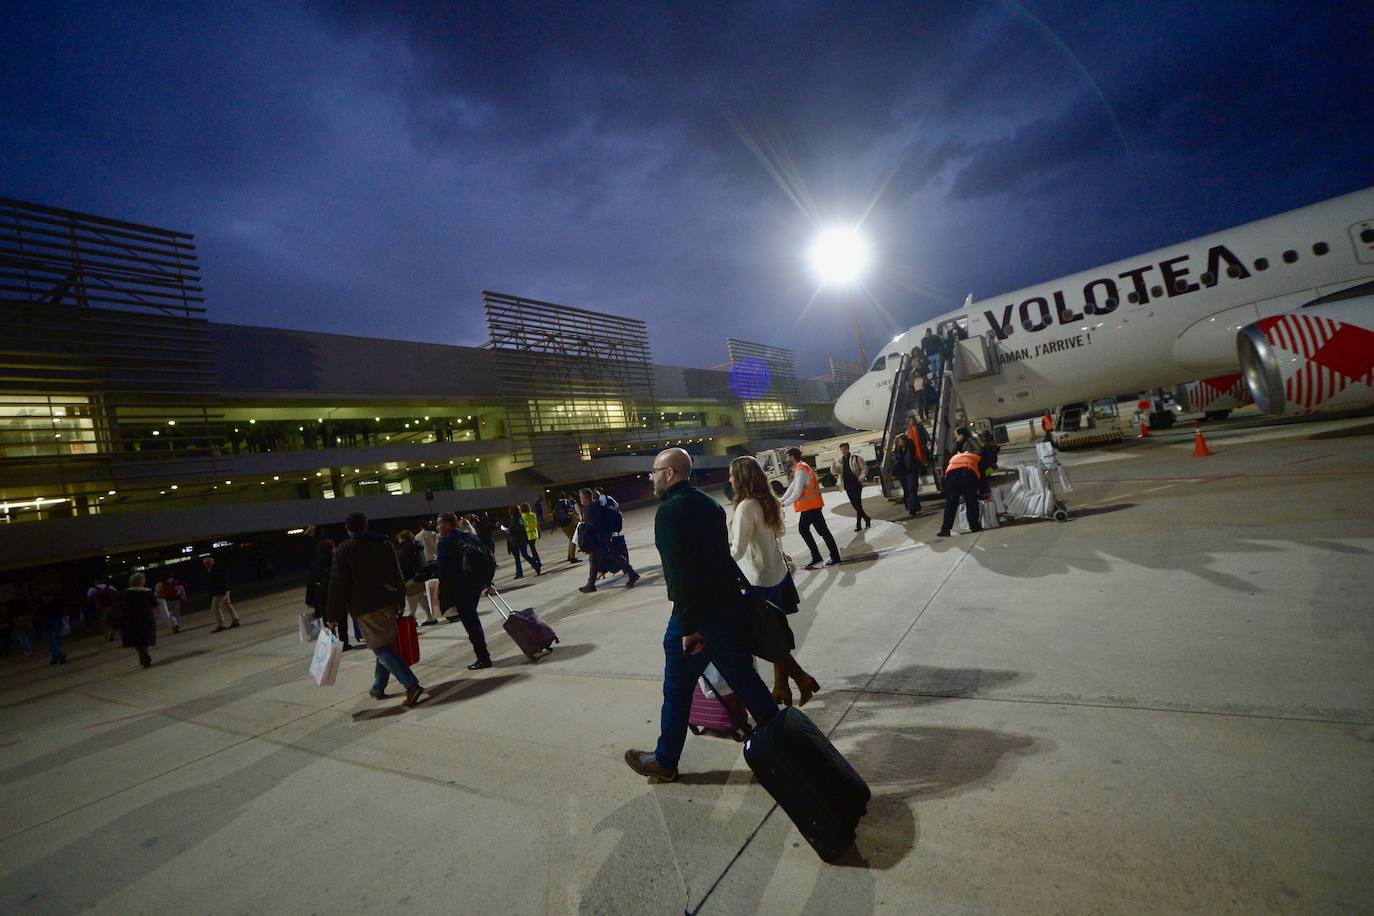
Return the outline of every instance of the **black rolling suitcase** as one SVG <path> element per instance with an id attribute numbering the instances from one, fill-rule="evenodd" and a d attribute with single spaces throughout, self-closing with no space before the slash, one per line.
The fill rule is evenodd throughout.
<path id="1" fill-rule="evenodd" d="M 744 754 L 746 761 L 762 785 L 787 814 L 821 859 L 830 862 L 853 844 L 858 821 L 866 813 L 871 791 L 863 779 L 807 716 L 795 707 L 783 707 L 778 714 L 752 730 L 745 741 Z M 744 723 L 736 721 L 736 725 L 745 728 Z"/>
<path id="2" fill-rule="evenodd" d="M 857 822 L 866 813 L 871 791 L 863 779 L 805 714 L 793 707 L 783 707 L 777 715 L 755 728 L 745 743 L 745 759 L 763 786 L 785 811 L 822 860 L 831 861 L 854 843 Z"/>
<path id="3" fill-rule="evenodd" d="M 552 651 L 553 645 L 559 641 L 552 628 L 540 620 L 533 609 L 514 610 L 493 587 L 488 594 L 504 619 L 503 626 L 506 632 L 529 659 L 537 662 L 543 655 Z"/>

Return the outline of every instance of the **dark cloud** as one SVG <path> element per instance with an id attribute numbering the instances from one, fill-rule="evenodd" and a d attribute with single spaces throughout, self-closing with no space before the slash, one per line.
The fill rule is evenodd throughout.
<path id="1" fill-rule="evenodd" d="M 213 315 L 218 319 L 437 341 L 478 342 L 485 337 L 477 291 L 489 287 L 645 318 L 659 360 L 701 365 L 723 361 L 726 334 L 796 347 L 803 372 L 822 372 L 826 355 L 853 356 L 849 321 L 838 297 L 816 292 L 801 255 L 816 221 L 865 217 L 881 256 L 862 319 L 873 342 L 963 300 L 992 294 L 1370 184 L 1374 124 L 1365 83 L 1371 19 L 1368 5 L 1223 2 L 1190 6 L 980 1 L 969 3 L 734 4 L 324 3 L 315 6 L 17 5 L 0 36 L 0 137 L 8 156 L 0 193 L 192 230 L 199 235 Z"/>

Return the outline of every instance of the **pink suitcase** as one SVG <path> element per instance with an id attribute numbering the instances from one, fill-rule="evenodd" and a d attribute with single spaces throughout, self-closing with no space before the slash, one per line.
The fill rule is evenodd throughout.
<path id="1" fill-rule="evenodd" d="M 727 738 L 742 742 L 744 735 L 736 723 L 746 721 L 747 713 L 743 702 L 737 693 L 729 693 L 722 698 L 706 696 L 699 679 L 694 687 L 688 721 L 689 728 L 693 734 Z"/>

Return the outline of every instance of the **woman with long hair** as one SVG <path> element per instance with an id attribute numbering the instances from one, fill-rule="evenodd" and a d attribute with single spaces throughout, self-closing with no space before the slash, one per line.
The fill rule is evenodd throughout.
<path id="1" fill-rule="evenodd" d="M 785 530 L 781 503 L 773 492 L 758 461 L 753 456 L 740 456 L 732 461 L 729 468 L 734 510 L 731 520 L 732 554 L 755 593 L 763 599 L 772 601 L 790 614 L 797 609 L 799 600 L 780 541 Z M 773 698 L 780 704 L 791 705 L 792 695 L 788 683 L 789 677 L 797 684 L 800 705 L 804 705 L 819 689 L 817 681 L 789 654 L 785 662 L 774 664 Z"/>

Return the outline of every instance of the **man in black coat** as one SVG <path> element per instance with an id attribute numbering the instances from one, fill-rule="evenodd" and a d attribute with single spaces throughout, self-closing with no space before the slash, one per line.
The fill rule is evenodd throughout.
<path id="1" fill-rule="evenodd" d="M 678 775 L 677 766 L 685 742 L 693 689 L 710 661 L 743 701 L 758 725 L 775 715 L 778 709 L 768 689 L 755 670 L 751 653 L 740 637 L 745 625 L 747 613 L 737 566 L 732 558 L 724 510 L 715 500 L 689 483 L 693 462 L 686 451 L 676 448 L 659 453 L 652 468 L 654 491 L 663 501 L 655 517 L 655 536 L 672 611 L 664 637 L 665 666 L 659 740 L 655 751 L 627 750 L 626 763 L 638 773 L 662 781 L 674 781 Z"/>
<path id="2" fill-rule="evenodd" d="M 608 503 L 614 502 L 610 496 L 598 497 L 594 491 L 588 488 L 579 490 L 579 497 L 583 526 L 581 547 L 589 554 L 588 582 L 578 590 L 587 594 L 597 590 L 596 582 L 598 575 L 604 572 L 624 571 L 628 576 L 625 587 L 632 588 L 641 577 L 629 562 L 628 556 L 622 556 L 614 549 L 613 538 L 619 528 L 615 521 L 617 514 L 608 510 Z"/>
<path id="3" fill-rule="evenodd" d="M 485 555 L 485 549 L 479 538 L 458 529 L 455 516 L 444 512 L 437 517 L 437 530 L 439 534 L 437 561 L 437 576 L 439 580 L 440 604 L 445 614 L 452 610 L 456 616 L 448 617 L 449 622 L 461 620 L 476 653 L 476 661 L 467 670 L 477 670 L 491 667 L 492 663 L 477 608 L 486 585 L 474 582 L 465 559 L 468 551 L 476 551 Z"/>
<path id="4" fill-rule="evenodd" d="M 336 548 L 333 554 L 327 601 L 327 614 L 330 619 L 343 622 L 350 613 L 356 618 L 366 643 L 376 656 L 372 697 L 383 700 L 390 677 L 393 673 L 407 691 L 402 706 L 411 707 L 418 702 L 423 692 L 417 677 L 396 651 L 398 628 L 397 619 L 404 602 L 404 583 L 396 556 L 388 538 L 368 531 L 368 521 L 365 513 L 355 512 L 348 515 L 345 525 L 350 537 Z"/>

